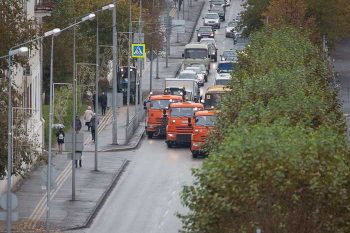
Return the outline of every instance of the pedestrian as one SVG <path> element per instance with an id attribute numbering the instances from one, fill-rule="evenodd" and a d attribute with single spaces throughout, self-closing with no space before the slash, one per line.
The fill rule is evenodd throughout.
<path id="1" fill-rule="evenodd" d="M 95 143 L 95 138 L 97 128 L 98 130 L 99 119 L 98 121 L 98 116 L 96 116 L 96 114 L 94 113 L 91 119 L 90 123 L 91 131 L 92 139 Z M 96 119 L 97 117 L 97 122 L 96 123 Z"/>
<path id="2" fill-rule="evenodd" d="M 174 6 L 176 9 L 177 5 L 177 0 L 173 0 Z"/>
<path id="3" fill-rule="evenodd" d="M 78 132 L 81 130 L 82 126 L 81 120 L 80 120 L 79 116 L 76 116 L 75 121 L 75 131 Z"/>
<path id="4" fill-rule="evenodd" d="M 91 110 L 91 106 L 88 106 L 87 109 L 84 114 L 84 118 L 85 124 L 88 128 L 88 131 L 90 131 L 90 122 L 93 115 L 93 111 Z"/>
<path id="5" fill-rule="evenodd" d="M 93 108 L 94 112 L 95 110 L 95 108 L 96 104 L 95 106 L 96 102 L 96 95 L 94 92 L 92 100 Z"/>
<path id="6" fill-rule="evenodd" d="M 59 127 L 56 133 L 57 140 L 58 146 L 58 153 L 62 153 L 63 149 L 62 149 L 63 147 L 65 135 L 63 128 L 63 126 L 59 126 Z"/>
<path id="7" fill-rule="evenodd" d="M 107 103 L 107 97 L 103 91 L 102 94 L 99 98 L 99 101 L 101 105 L 102 111 L 102 116 L 104 116 L 106 111 Z"/>
<path id="8" fill-rule="evenodd" d="M 181 8 L 181 7 L 183 0 L 178 0 L 179 9 L 178 9 L 180 12 Z"/>

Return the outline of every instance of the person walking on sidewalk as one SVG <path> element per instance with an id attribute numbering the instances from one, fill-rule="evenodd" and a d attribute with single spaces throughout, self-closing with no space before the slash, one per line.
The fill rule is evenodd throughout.
<path id="1" fill-rule="evenodd" d="M 177 1 L 179 0 L 173 0 L 174 6 L 176 9 L 177 5 Z"/>
<path id="2" fill-rule="evenodd" d="M 75 130 L 77 134 L 80 130 L 81 130 L 82 126 L 81 120 L 80 120 L 79 116 L 76 116 L 75 121 Z"/>
<path id="3" fill-rule="evenodd" d="M 98 116 L 96 116 L 95 112 L 92 117 L 90 122 L 91 130 L 92 139 L 95 143 L 95 138 L 96 132 L 98 128 L 99 121 Z M 97 117 L 97 122 L 96 123 L 96 119 Z"/>
<path id="4" fill-rule="evenodd" d="M 88 131 L 90 131 L 90 122 L 93 115 L 93 111 L 91 110 L 91 106 L 88 106 L 87 109 L 84 114 L 84 118 L 85 124 L 88 128 Z"/>
<path id="5" fill-rule="evenodd" d="M 99 98 L 99 101 L 101 105 L 102 111 L 102 116 L 104 116 L 106 111 L 107 103 L 107 97 L 103 91 L 102 94 Z"/>
<path id="6" fill-rule="evenodd" d="M 63 150 L 62 150 L 64 142 L 65 134 L 63 130 L 63 127 L 61 126 L 60 125 L 56 133 L 57 140 L 58 146 L 58 153 L 62 153 Z"/>

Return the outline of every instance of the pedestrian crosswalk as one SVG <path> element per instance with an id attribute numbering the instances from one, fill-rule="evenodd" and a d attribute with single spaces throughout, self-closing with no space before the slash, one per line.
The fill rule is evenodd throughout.
<path id="1" fill-rule="evenodd" d="M 169 13 L 169 16 L 174 17 L 175 17 L 177 8 L 175 7 L 173 7 Z"/>

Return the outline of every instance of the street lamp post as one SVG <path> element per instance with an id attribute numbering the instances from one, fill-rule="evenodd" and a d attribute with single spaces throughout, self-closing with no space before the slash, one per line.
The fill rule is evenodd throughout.
<path id="1" fill-rule="evenodd" d="M 96 14 L 96 67 L 95 86 L 95 97 L 96 95 L 95 102 L 95 111 L 96 115 L 95 120 L 95 150 L 94 171 L 98 171 L 98 113 L 99 93 L 99 27 L 98 14 Z M 102 9 L 95 12 L 96 13 L 109 9 L 114 9 L 116 5 L 112 4 L 110 4 L 103 7 L 102 8 Z"/>
<path id="2" fill-rule="evenodd" d="M 131 0 L 129 0 L 129 28 L 128 51 L 128 69 L 127 73 L 128 77 L 127 90 L 127 108 L 126 125 L 126 135 L 128 132 L 129 118 L 129 114 L 130 96 L 130 67 L 131 63 L 130 59 L 131 53 L 131 42 L 132 38 L 131 35 L 132 30 L 131 23 Z M 127 134 L 126 137 L 127 139 Z"/>
<path id="3" fill-rule="evenodd" d="M 112 113 L 113 117 L 112 130 L 112 143 L 114 144 L 118 144 L 117 135 L 117 110 L 116 103 L 117 83 L 117 30 L 116 11 L 116 7 L 113 8 L 112 19 L 112 31 L 113 29 L 112 35 L 113 47 L 112 51 L 113 59 L 113 68 L 112 66 L 113 71 L 112 90 Z M 116 0 L 113 0 L 113 3 L 115 7 L 116 5 Z"/>
<path id="4" fill-rule="evenodd" d="M 54 42 L 54 38 L 61 30 L 57 28 L 43 34 L 45 37 L 50 36 L 51 36 L 51 45 L 50 66 L 50 92 L 49 123 L 49 131 L 48 160 L 47 181 L 47 206 L 46 211 L 47 209 L 46 218 L 46 231 L 49 232 L 49 228 L 50 208 L 50 202 L 51 182 L 51 167 L 52 147 L 52 134 L 53 114 L 53 107 L 52 109 L 53 95 L 52 91 L 53 85 L 53 64 Z"/>
<path id="5" fill-rule="evenodd" d="M 73 110 L 73 115 L 72 120 L 73 124 L 72 137 L 72 201 L 75 201 L 75 164 L 74 166 L 75 161 L 76 141 L 76 132 L 75 130 L 76 126 L 75 122 L 76 114 L 76 64 L 76 29 L 77 21 L 76 19 L 73 28 L 73 86 Z M 81 18 L 80 23 L 84 22 L 91 19 L 95 18 L 95 14 L 91 13 Z"/>

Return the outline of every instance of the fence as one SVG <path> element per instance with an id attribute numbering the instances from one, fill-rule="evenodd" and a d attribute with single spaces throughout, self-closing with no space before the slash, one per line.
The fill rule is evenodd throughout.
<path id="1" fill-rule="evenodd" d="M 139 105 L 137 109 L 133 118 L 131 119 L 126 128 L 126 140 L 129 141 L 134 133 L 136 131 L 140 124 L 141 121 L 142 123 L 145 117 L 145 111 L 143 111 L 142 105 Z"/>

